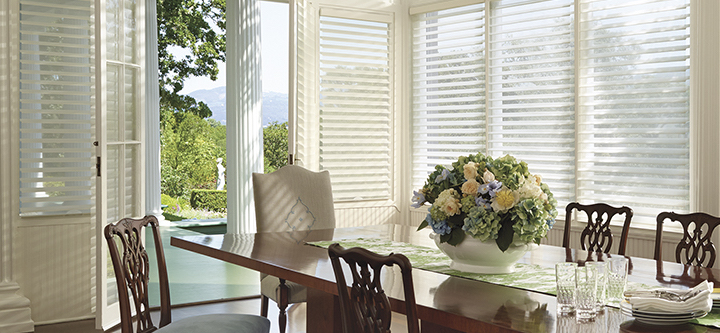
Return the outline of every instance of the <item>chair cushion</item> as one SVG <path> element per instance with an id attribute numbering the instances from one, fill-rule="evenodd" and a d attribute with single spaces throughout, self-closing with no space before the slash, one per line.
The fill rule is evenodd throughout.
<path id="1" fill-rule="evenodd" d="M 261 293 L 276 302 L 279 300 L 279 287 L 280 283 L 279 278 L 272 276 L 266 276 L 261 279 Z M 288 303 L 290 304 L 294 303 L 305 302 L 307 298 L 307 290 L 305 286 L 289 281 L 285 281 L 289 289 L 288 296 Z"/>
<path id="2" fill-rule="evenodd" d="M 196 333 L 200 332 L 207 333 L 268 333 L 270 329 L 270 321 L 266 318 L 257 315 L 235 314 L 210 314 L 191 317 L 172 322 L 156 331 L 159 333 Z"/>

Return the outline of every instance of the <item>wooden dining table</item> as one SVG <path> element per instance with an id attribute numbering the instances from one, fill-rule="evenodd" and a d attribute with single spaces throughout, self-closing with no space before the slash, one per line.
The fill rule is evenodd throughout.
<path id="1" fill-rule="evenodd" d="M 638 322 L 615 307 L 606 307 L 592 323 L 577 323 L 574 317 L 557 315 L 556 296 L 419 269 L 413 269 L 415 294 L 422 331 L 426 333 L 465 332 L 720 332 L 717 328 L 689 323 L 675 326 L 649 325 Z M 171 245 L 301 284 L 308 287 L 307 310 L 307 332 L 341 332 L 338 297 L 334 274 L 326 249 L 307 244 L 307 242 L 354 239 L 381 239 L 435 248 L 435 244 L 429 237 L 429 230 L 416 231 L 412 226 L 385 224 L 371 226 L 270 233 L 205 235 L 171 237 Z M 719 270 L 635 257 L 629 257 L 629 281 L 648 285 L 687 289 L 706 279 L 718 285 Z M 603 260 L 607 255 L 543 244 L 527 254 L 518 262 L 552 268 L 556 262 L 570 261 Z M 394 311 L 404 313 L 402 284 L 399 270 L 391 269 L 384 275 L 383 286 Z"/>

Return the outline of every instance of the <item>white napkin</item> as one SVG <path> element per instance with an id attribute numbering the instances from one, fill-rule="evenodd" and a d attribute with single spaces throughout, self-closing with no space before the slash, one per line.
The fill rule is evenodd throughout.
<path id="1" fill-rule="evenodd" d="M 703 311 L 708 313 L 712 308 L 712 301 L 711 294 L 713 290 L 713 282 L 704 281 L 691 289 L 684 290 L 664 288 L 652 290 L 632 291 L 627 291 L 625 294 L 626 299 L 632 306 L 632 310 L 674 314 L 678 313 L 699 312 Z"/>
<path id="2" fill-rule="evenodd" d="M 714 302 L 720 302 L 720 288 L 714 288 L 712 292 L 710 297 L 711 297 Z"/>

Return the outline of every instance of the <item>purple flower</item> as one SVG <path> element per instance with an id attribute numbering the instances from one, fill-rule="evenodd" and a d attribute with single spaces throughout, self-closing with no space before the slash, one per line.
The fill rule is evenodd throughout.
<path id="1" fill-rule="evenodd" d="M 439 184 L 440 183 L 445 180 L 450 176 L 450 171 L 444 168 L 440 175 L 437 176 L 435 180 L 435 182 Z"/>
<path id="2" fill-rule="evenodd" d="M 422 193 L 417 191 L 413 191 L 413 195 L 412 199 L 411 199 L 413 203 L 411 206 L 415 208 L 418 208 L 423 205 L 422 204 L 426 202 L 426 199 Z"/>
<path id="3" fill-rule="evenodd" d="M 503 183 L 496 180 L 487 184 L 489 189 L 487 193 L 489 193 L 491 197 L 494 197 L 497 192 L 502 188 L 502 184 Z"/>
<path id="4" fill-rule="evenodd" d="M 476 206 L 489 210 L 491 209 L 491 205 L 490 202 L 479 196 L 475 199 Z"/>
<path id="5" fill-rule="evenodd" d="M 478 189 L 478 193 L 483 194 L 483 195 L 488 193 L 490 190 L 490 188 L 489 183 L 484 183 L 486 184 L 482 184 Z"/>

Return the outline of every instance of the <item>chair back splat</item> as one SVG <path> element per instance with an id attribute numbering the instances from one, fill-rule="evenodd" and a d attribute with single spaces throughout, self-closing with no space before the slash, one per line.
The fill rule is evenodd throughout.
<path id="1" fill-rule="evenodd" d="M 683 235 L 675 250 L 675 254 L 676 262 L 685 264 L 712 268 L 716 258 L 716 250 L 712 240 L 712 236 L 716 228 L 720 223 L 720 218 L 701 212 L 686 214 L 680 214 L 672 212 L 662 212 L 657 217 L 657 221 L 655 247 L 655 260 L 662 260 L 662 234 L 664 221 L 668 220 L 680 223 L 683 228 Z"/>
<path id="2" fill-rule="evenodd" d="M 153 233 L 158 266 L 158 273 L 161 301 L 161 315 L 159 327 L 164 326 L 171 322 L 169 288 L 166 265 L 161 241 L 158 230 L 158 221 L 153 215 L 140 219 L 125 218 L 114 224 L 107 225 L 104 230 L 104 235 L 107 241 L 117 281 L 121 320 L 121 328 L 123 333 L 129 333 L 133 332 L 131 325 L 132 321 L 131 311 L 135 309 L 136 317 L 137 332 L 151 332 L 156 329 L 150 316 L 148 290 L 150 271 L 150 264 L 148 256 L 142 241 L 142 230 L 149 226 Z M 130 301 L 130 295 L 133 301 L 131 305 Z"/>
<path id="3" fill-rule="evenodd" d="M 390 332 L 391 316 L 390 302 L 381 285 L 381 270 L 383 266 L 391 266 L 396 265 L 400 268 L 402 276 L 408 331 L 410 333 L 418 333 L 419 329 L 412 277 L 412 266 L 407 257 L 401 254 L 392 254 L 385 256 L 358 247 L 346 249 L 336 243 L 329 246 L 328 251 L 336 278 L 341 306 L 342 325 L 344 333 L 383 333 Z M 342 266 L 340 261 L 340 257 L 346 262 L 350 269 L 353 278 L 349 293 Z"/>
<path id="4" fill-rule="evenodd" d="M 576 202 L 572 202 L 566 206 L 565 227 L 563 241 L 563 247 L 569 247 L 573 210 L 578 210 L 577 221 L 585 223 L 585 227 L 582 232 L 580 242 L 582 249 L 593 252 L 600 252 L 609 253 L 614 240 L 610 224 L 613 218 L 617 215 L 624 215 L 624 220 L 620 242 L 618 248 L 618 254 L 624 255 L 626 250 L 629 228 L 633 214 L 633 210 L 626 206 L 620 207 L 614 207 L 604 203 L 599 203 L 587 205 L 580 204 Z M 582 212 L 586 214 L 579 214 Z"/>

